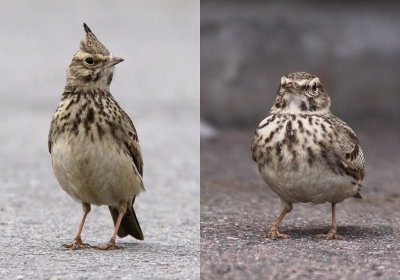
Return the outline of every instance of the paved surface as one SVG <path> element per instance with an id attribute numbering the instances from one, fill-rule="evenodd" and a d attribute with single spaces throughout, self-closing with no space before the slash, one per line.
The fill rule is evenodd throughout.
<path id="1" fill-rule="evenodd" d="M 281 231 L 290 235 L 290 239 L 274 241 L 264 239 L 260 236 L 268 230 L 271 222 L 278 216 L 280 209 L 279 199 L 263 182 L 250 155 L 250 148 L 253 130 L 224 130 L 219 132 L 218 137 L 212 140 L 201 140 L 201 271 L 202 279 L 388 279 L 400 279 L 399 259 L 400 255 L 400 152 L 397 148 L 400 136 L 387 127 L 378 125 L 376 129 L 371 126 L 362 129 L 356 129 L 366 156 L 367 166 L 367 173 L 362 192 L 364 200 L 349 199 L 337 206 L 338 231 L 345 239 L 341 241 L 326 241 L 317 239 L 314 235 L 328 231 L 330 223 L 330 204 L 315 205 L 305 204 L 295 204 L 292 212 L 286 216 L 281 226 Z"/>
<path id="2" fill-rule="evenodd" d="M 151 1 L 123 2 L 71 1 L 67 3 L 42 2 L 8 3 L 2 1 L 0 5 L 0 34 L 3 39 L 0 45 L 1 56 L 0 123 L 0 279 L 199 279 L 199 66 L 199 8 L 195 2 L 173 1 L 166 3 Z M 61 190 L 52 173 L 50 156 L 47 150 L 47 135 L 51 116 L 58 104 L 65 81 L 65 70 L 83 35 L 82 21 L 86 21 L 94 32 L 114 54 L 126 59 L 116 69 L 111 90 L 117 100 L 133 119 L 138 131 L 144 157 L 144 179 L 147 191 L 137 198 L 135 208 L 146 238 L 142 243 L 130 237 L 116 240 L 125 249 L 105 252 L 94 250 L 69 251 L 60 246 L 64 243 L 71 242 L 76 232 L 82 213 L 81 206 Z M 113 232 L 112 220 L 107 207 L 92 207 L 82 235 L 84 241 L 94 245 L 105 244 Z"/>

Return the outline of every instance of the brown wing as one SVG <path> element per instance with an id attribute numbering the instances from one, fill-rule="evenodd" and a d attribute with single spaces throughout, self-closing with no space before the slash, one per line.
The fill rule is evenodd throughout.
<path id="1" fill-rule="evenodd" d="M 53 115 L 50 125 L 50 127 L 48 137 L 48 148 L 50 155 L 51 153 L 52 144 L 53 140 L 53 135 L 56 121 L 55 123 L 55 116 Z"/>
<path id="2" fill-rule="evenodd" d="M 363 153 L 359 144 L 358 138 L 354 132 L 347 124 L 340 120 L 341 119 L 335 118 L 335 131 L 337 134 L 336 140 L 333 145 L 337 156 L 340 158 L 342 165 L 343 170 L 357 180 L 362 180 L 365 175 L 365 163 Z"/>
<path id="3" fill-rule="evenodd" d="M 266 146 L 264 145 L 263 144 L 263 136 L 260 132 L 263 128 L 268 126 L 270 123 L 274 121 L 276 117 L 275 114 L 270 114 L 270 115 L 261 121 L 255 132 L 251 148 L 252 159 L 257 163 L 264 152 L 263 146 L 264 147 Z M 271 140 L 272 136 L 271 137 L 267 139 Z"/>
<path id="4" fill-rule="evenodd" d="M 52 145 L 51 140 L 52 131 L 52 127 L 51 125 L 48 137 L 48 150 L 51 155 L 51 149 Z"/>
<path id="5" fill-rule="evenodd" d="M 122 112 L 122 116 L 124 120 L 125 127 L 126 139 L 125 143 L 124 143 L 130 154 L 133 162 L 135 165 L 140 175 L 143 176 L 143 160 L 140 147 L 136 129 L 135 128 L 131 120 L 127 114 L 123 111 Z"/>
<path id="6" fill-rule="evenodd" d="M 121 109 L 124 127 L 123 128 L 123 133 L 126 135 L 124 143 L 128 151 L 137 170 L 142 177 L 143 175 L 143 160 L 139 143 L 137 132 L 131 120 L 127 114 Z M 124 237 L 128 234 L 139 240 L 143 240 L 144 238 L 139 222 L 137 218 L 133 207 L 135 200 L 135 195 L 132 200 L 132 206 L 129 206 L 126 212 L 121 221 L 120 227 L 118 231 L 118 237 Z M 114 224 L 115 225 L 118 215 L 118 209 L 112 207 L 108 207 L 112 216 Z"/>

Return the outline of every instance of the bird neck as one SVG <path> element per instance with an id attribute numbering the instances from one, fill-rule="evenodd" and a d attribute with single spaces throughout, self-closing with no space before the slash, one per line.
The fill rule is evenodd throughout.
<path id="1" fill-rule="evenodd" d="M 95 91 L 109 91 L 113 76 L 113 68 L 103 69 L 99 69 L 95 71 L 87 73 L 88 72 L 79 71 L 74 67 L 70 66 L 67 71 L 67 76 L 66 89 L 73 89 L 80 92 Z"/>
<path id="2" fill-rule="evenodd" d="M 109 84 L 101 80 L 95 81 L 84 82 L 73 80 L 75 79 L 68 79 L 65 87 L 64 91 L 71 92 L 109 92 L 110 88 Z"/>

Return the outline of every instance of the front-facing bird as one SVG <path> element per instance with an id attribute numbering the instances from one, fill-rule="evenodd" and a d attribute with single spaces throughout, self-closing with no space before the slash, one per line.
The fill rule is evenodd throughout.
<path id="1" fill-rule="evenodd" d="M 262 177 L 271 189 L 281 198 L 282 212 L 272 225 L 271 231 L 265 236 L 274 239 L 288 236 L 279 232 L 278 227 L 286 214 L 292 210 L 292 204 L 298 202 L 306 202 L 319 203 L 330 202 L 332 206 L 332 224 L 328 234 L 319 234 L 319 238 L 330 239 L 342 239 L 337 233 L 335 210 L 335 204 L 349 197 L 361 198 L 360 192 L 361 182 L 365 173 L 365 167 L 363 155 L 359 142 L 353 130 L 343 121 L 330 112 L 330 99 L 318 77 L 304 72 L 295 72 L 282 77 L 278 95 L 268 117 L 261 122 L 256 130 L 252 146 L 252 159 L 257 162 L 259 171 Z"/>
<path id="2" fill-rule="evenodd" d="M 122 110 L 111 94 L 109 89 L 115 65 L 123 61 L 121 58 L 113 57 L 103 44 L 99 41 L 86 24 L 83 25 L 87 36 L 81 41 L 79 51 L 75 54 L 67 71 L 67 82 L 62 95 L 61 101 L 52 118 L 48 142 L 49 151 L 51 155 L 54 174 L 62 188 L 74 199 L 82 203 L 84 214 L 76 236 L 71 244 L 64 245 L 65 247 L 75 249 L 91 247 L 81 241 L 81 232 L 87 215 L 90 211 L 92 205 L 108 205 L 115 225 L 114 234 L 106 246 L 96 248 L 102 249 L 119 248 L 115 243 L 116 236 L 122 237 L 129 235 L 143 241 L 143 235 L 133 208 L 134 199 L 144 188 L 142 179 L 143 171 L 143 161 L 136 131 L 134 126 L 128 115 Z"/>

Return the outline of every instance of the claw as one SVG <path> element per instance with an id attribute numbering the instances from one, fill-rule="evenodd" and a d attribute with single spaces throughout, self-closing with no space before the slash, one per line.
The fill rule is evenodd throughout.
<path id="1" fill-rule="evenodd" d="M 317 238 L 321 239 L 330 240 L 343 240 L 343 237 L 341 235 L 337 234 L 336 230 L 331 229 L 327 234 L 319 234 L 318 233 Z"/>
<path id="2" fill-rule="evenodd" d="M 267 233 L 262 236 L 264 238 L 269 238 L 273 240 L 275 240 L 279 238 L 283 238 L 284 239 L 288 238 L 288 235 L 283 233 L 281 233 L 275 228 L 271 228 L 270 232 Z"/>
<path id="3" fill-rule="evenodd" d="M 63 244 L 62 246 L 65 248 L 75 250 L 80 249 L 84 249 L 91 248 L 91 246 L 87 243 L 83 243 L 80 237 L 76 238 L 75 238 L 73 242 L 70 244 Z"/>
<path id="4" fill-rule="evenodd" d="M 103 246 L 96 246 L 95 249 L 102 250 L 107 250 L 118 249 L 122 249 L 124 248 L 115 244 L 115 240 L 113 239 L 111 239 L 107 245 Z"/>

